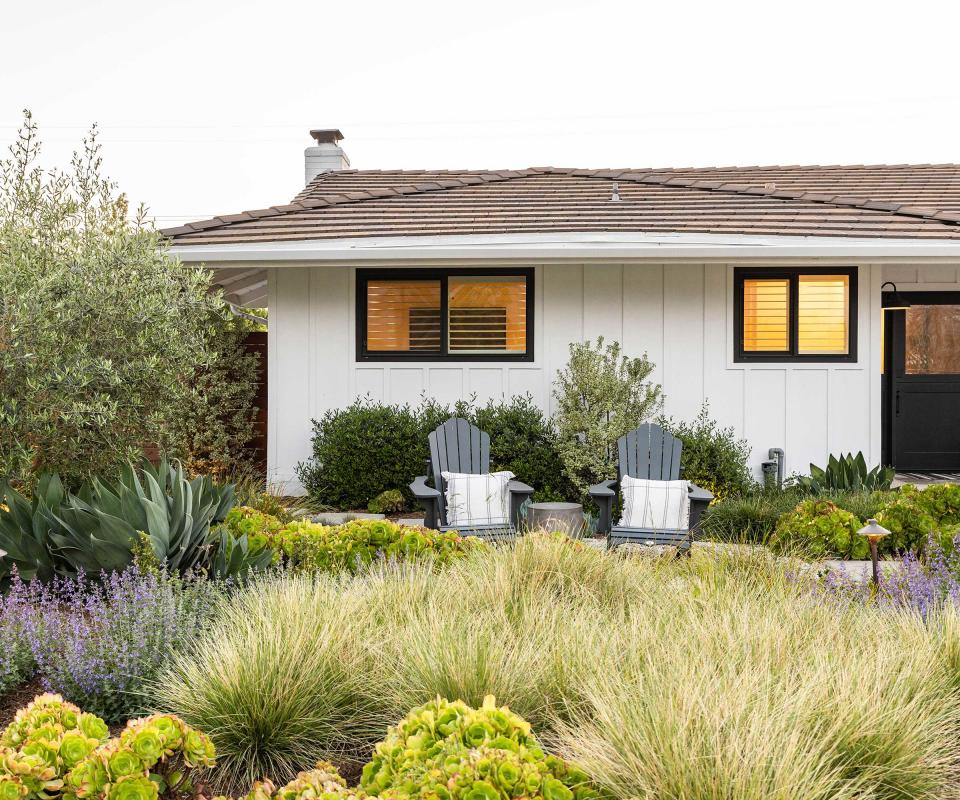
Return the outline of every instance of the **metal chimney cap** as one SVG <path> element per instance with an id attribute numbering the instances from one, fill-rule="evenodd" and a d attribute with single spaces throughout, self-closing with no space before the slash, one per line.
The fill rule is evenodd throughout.
<path id="1" fill-rule="evenodd" d="M 344 138 L 339 129 L 314 129 L 310 131 L 311 137 L 319 144 L 335 144 Z"/>

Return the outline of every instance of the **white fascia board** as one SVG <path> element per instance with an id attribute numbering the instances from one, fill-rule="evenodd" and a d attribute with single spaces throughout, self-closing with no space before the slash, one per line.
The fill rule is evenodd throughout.
<path id="1" fill-rule="evenodd" d="M 640 259 L 727 260 L 783 258 L 788 259 L 869 259 L 873 260 L 960 259 L 960 241 L 880 238 L 770 236 L 710 234 L 597 233 L 489 234 L 450 236 L 365 237 L 302 241 L 204 245 L 173 245 L 169 251 L 185 262 L 212 264 L 254 262 L 270 262 L 279 266 L 323 263 L 435 262 L 481 260 L 514 261 Z"/>

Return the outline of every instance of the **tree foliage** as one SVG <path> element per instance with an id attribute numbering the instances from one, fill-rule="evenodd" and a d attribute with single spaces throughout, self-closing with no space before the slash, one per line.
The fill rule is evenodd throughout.
<path id="1" fill-rule="evenodd" d="M 40 147 L 36 125 L 27 111 L 24 124 L 5 161 L 0 162 L 0 475 L 25 484 L 42 471 L 56 471 L 73 483 L 94 474 L 110 474 L 151 444 L 173 454 L 190 455 L 178 418 L 191 403 L 195 376 L 217 364 L 217 354 L 211 344 L 222 299 L 208 294 L 209 272 L 184 268 L 166 252 L 163 238 L 146 223 L 143 207 L 130 219 L 127 199 L 102 173 L 95 126 L 66 170 L 43 171 L 37 164 Z"/>
<path id="2" fill-rule="evenodd" d="M 559 438 L 558 448 L 568 476 L 581 495 L 585 496 L 590 485 L 616 475 L 616 442 L 621 436 L 634 429 L 661 409 L 663 399 L 661 386 L 648 380 L 654 366 L 645 355 L 633 358 L 623 355 L 620 343 L 605 344 L 602 336 L 595 342 L 571 343 L 569 360 L 565 368 L 558 372 L 553 391 L 557 406 L 554 420 Z"/>

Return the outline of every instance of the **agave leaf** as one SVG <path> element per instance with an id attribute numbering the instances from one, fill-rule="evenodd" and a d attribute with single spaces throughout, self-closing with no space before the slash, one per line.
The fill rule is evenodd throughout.
<path id="1" fill-rule="evenodd" d="M 94 491 L 94 502 L 99 509 L 111 515 L 119 517 L 123 516 L 122 500 L 120 495 L 111 490 L 108 486 L 102 483 L 96 477 L 93 481 Z"/>
<path id="2" fill-rule="evenodd" d="M 120 508 L 121 512 L 119 516 L 128 521 L 137 531 L 145 531 L 147 528 L 147 517 L 144 508 L 141 496 L 137 494 L 135 490 L 126 485 L 120 487 Z"/>
<path id="3" fill-rule="evenodd" d="M 866 475 L 868 471 L 868 467 L 864 456 L 861 450 L 854 459 L 858 473 L 862 476 Z"/>
<path id="4" fill-rule="evenodd" d="M 35 495 L 40 498 L 46 503 L 48 507 L 55 508 L 62 502 L 64 495 L 64 490 L 58 474 L 54 473 L 44 473 L 38 480 Z"/>
<path id="5" fill-rule="evenodd" d="M 165 507 L 145 498 L 142 502 L 147 519 L 147 526 L 146 531 L 149 535 L 154 545 L 155 552 L 161 560 L 169 558 L 171 547 L 171 535 L 168 515 Z"/>
<path id="6" fill-rule="evenodd" d="M 137 530 L 125 520 L 96 509 L 95 514 L 100 526 L 89 535 L 91 540 L 96 539 L 103 542 L 112 543 L 118 546 L 132 549 L 137 539 Z"/>
<path id="7" fill-rule="evenodd" d="M 8 506 L 8 513 L 12 518 L 18 529 L 23 531 L 32 530 L 32 523 L 33 511 L 31 503 L 22 495 L 9 486 L 4 497 L 6 505 Z"/>

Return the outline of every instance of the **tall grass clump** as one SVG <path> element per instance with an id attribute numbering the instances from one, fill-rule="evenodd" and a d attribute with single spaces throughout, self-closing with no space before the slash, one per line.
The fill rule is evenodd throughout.
<path id="1" fill-rule="evenodd" d="M 237 791 L 264 777 L 285 782 L 320 759 L 338 760 L 359 740 L 364 741 L 382 733 L 382 726 L 368 727 L 364 659 L 366 643 L 360 632 L 377 633 L 366 624 L 361 594 L 332 578 L 286 575 L 277 579 L 257 578 L 236 596 L 195 652 L 176 659 L 165 677 L 157 683 L 156 694 L 162 706 L 182 709 L 184 720 L 200 728 L 212 738 L 217 751 L 218 781 L 224 786 Z"/>
<path id="2" fill-rule="evenodd" d="M 696 547 L 690 559 L 671 560 L 608 554 L 571 541 L 534 534 L 508 549 L 472 554 L 450 565 L 380 563 L 357 575 L 341 578 L 280 575 L 262 578 L 243 590 L 215 628 L 156 685 L 159 703 L 212 735 L 223 777 L 237 785 L 264 775 L 282 781 L 320 758 L 365 760 L 387 726 L 438 695 L 478 705 L 488 693 L 530 721 L 546 746 L 586 768 L 601 790 L 614 797 L 755 798 L 939 798 L 956 791 L 960 748 L 960 624 L 950 608 L 927 616 L 815 593 L 769 554 L 723 554 Z"/>

